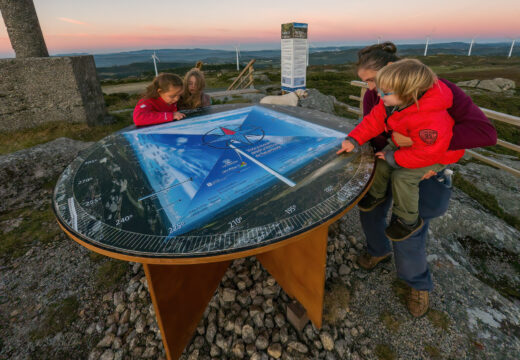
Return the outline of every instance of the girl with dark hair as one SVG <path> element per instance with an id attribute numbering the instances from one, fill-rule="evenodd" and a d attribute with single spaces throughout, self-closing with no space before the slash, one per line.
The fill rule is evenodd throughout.
<path id="1" fill-rule="evenodd" d="M 178 75 L 167 73 L 160 73 L 146 89 L 142 99 L 138 102 L 134 110 L 133 117 L 135 125 L 142 126 L 157 124 L 183 119 L 185 114 L 178 112 L 177 103 L 183 91 L 183 84 L 182 80 Z"/>
<path id="2" fill-rule="evenodd" d="M 360 212 L 361 224 L 366 237 L 367 245 L 366 252 L 357 259 L 358 265 L 367 270 L 372 270 L 381 262 L 389 259 L 393 252 L 398 277 L 408 283 L 409 289 L 406 299 L 406 305 L 411 314 L 416 317 L 424 316 L 429 308 L 429 292 L 434 288 L 426 259 L 426 241 L 430 220 L 445 213 L 451 196 L 452 187 L 450 169 L 437 173 L 430 171 L 424 174 L 423 179 L 419 184 L 419 213 L 424 222 L 423 226 L 406 240 L 391 243 L 385 233 L 387 226 L 387 214 L 392 202 L 392 194 L 390 188 L 385 200 L 370 211 Z M 460 88 L 445 79 L 438 79 L 452 91 L 453 103 L 447 110 L 455 123 L 452 130 L 453 134 L 448 149 L 456 150 L 495 145 L 497 139 L 494 127 L 484 114 Z M 391 41 L 363 48 L 358 54 L 357 72 L 359 77 L 368 84 L 369 89 L 365 94 L 363 100 L 363 116 L 368 115 L 380 101 L 375 82 L 378 71 L 388 64 L 399 60 L 396 53 L 396 47 Z M 389 134 L 384 132 L 371 139 L 375 152 L 380 151 L 387 145 Z M 413 145 L 412 139 L 395 131 L 391 134 L 394 142 L 400 147 L 409 147 Z"/>

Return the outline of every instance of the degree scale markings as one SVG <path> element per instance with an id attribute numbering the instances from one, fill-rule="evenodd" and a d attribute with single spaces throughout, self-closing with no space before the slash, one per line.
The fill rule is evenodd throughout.
<path id="1" fill-rule="evenodd" d="M 333 156 L 345 134 L 297 118 L 282 111 L 278 112 L 266 107 L 253 106 L 193 118 L 186 121 L 121 132 L 102 140 L 73 162 L 57 183 L 54 197 L 55 209 L 63 224 L 82 238 L 128 254 L 149 256 L 184 257 L 190 254 L 215 255 L 258 246 L 302 232 L 338 212 L 368 183 L 373 165 L 370 151 L 347 156 Z M 216 150 L 207 150 L 208 145 Z"/>

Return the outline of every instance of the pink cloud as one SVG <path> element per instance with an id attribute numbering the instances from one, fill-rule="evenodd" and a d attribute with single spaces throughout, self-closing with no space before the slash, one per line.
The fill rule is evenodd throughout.
<path id="1" fill-rule="evenodd" d="M 64 22 L 66 22 L 79 25 L 87 25 L 87 23 L 77 20 L 63 17 L 59 17 L 58 19 Z"/>

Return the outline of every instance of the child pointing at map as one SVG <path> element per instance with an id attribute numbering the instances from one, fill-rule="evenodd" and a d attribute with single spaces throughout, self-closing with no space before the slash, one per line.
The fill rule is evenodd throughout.
<path id="1" fill-rule="evenodd" d="M 417 60 L 405 59 L 388 65 L 379 71 L 376 78 L 376 84 L 381 101 L 349 134 L 338 153 L 349 152 L 385 131 L 391 134 L 388 145 L 381 151 L 376 153 L 377 161 L 373 184 L 366 195 L 358 204 L 360 211 L 370 211 L 385 200 L 387 195 L 388 183 L 391 182 L 391 189 L 394 201 L 390 225 L 386 228 L 385 233 L 391 240 L 398 241 L 405 240 L 421 228 L 424 222 L 419 216 L 418 206 L 419 194 L 419 183 L 424 175 L 431 170 L 439 173 L 448 164 L 457 162 L 464 155 L 464 150 L 448 151 L 454 122 L 446 110 L 452 105 L 453 96 L 449 88 L 442 82 L 438 81 L 432 70 Z M 408 147 L 398 147 L 394 141 L 392 131 L 410 137 L 414 143 Z"/>
<path id="2" fill-rule="evenodd" d="M 167 73 L 160 73 L 146 89 L 144 96 L 137 104 L 134 110 L 133 119 L 136 126 L 143 126 L 163 123 L 183 119 L 185 114 L 178 112 L 177 103 L 183 92 L 183 83 L 181 78 L 175 74 Z"/>

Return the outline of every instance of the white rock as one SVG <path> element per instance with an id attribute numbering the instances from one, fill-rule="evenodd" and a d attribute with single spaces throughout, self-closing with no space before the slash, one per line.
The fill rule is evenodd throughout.
<path id="1" fill-rule="evenodd" d="M 320 339 L 322 343 L 325 350 L 330 351 L 334 349 L 334 341 L 331 335 L 327 332 L 322 332 L 320 335 Z"/>
<path id="2" fill-rule="evenodd" d="M 255 340 L 255 332 L 253 328 L 253 327 L 248 324 L 247 324 L 242 327 L 242 337 L 243 341 L 247 344 L 253 343 Z"/>
<path id="3" fill-rule="evenodd" d="M 90 353 L 88 357 L 88 360 L 98 360 L 99 358 L 102 354 L 102 350 L 95 348 Z"/>
<path id="4" fill-rule="evenodd" d="M 308 348 L 305 344 L 295 341 L 291 341 L 290 343 L 289 341 L 288 348 L 289 348 L 298 352 L 302 353 L 306 353 L 308 352 Z"/>
<path id="5" fill-rule="evenodd" d="M 114 358 L 114 352 L 110 349 L 106 349 L 108 350 L 105 350 L 99 359 L 100 360 L 113 360 Z"/>
<path id="6" fill-rule="evenodd" d="M 147 347 L 143 353 L 142 356 L 142 358 L 152 358 L 156 357 L 157 352 L 157 348 L 155 347 Z"/>
<path id="7" fill-rule="evenodd" d="M 239 343 L 235 343 L 232 348 L 232 353 L 234 357 L 240 359 L 244 358 L 244 344 L 241 342 L 237 342 Z"/>
<path id="8" fill-rule="evenodd" d="M 512 89 L 515 89 L 516 85 L 514 81 L 509 79 L 501 78 L 495 78 L 493 80 L 497 86 L 501 88 L 504 91 Z"/>
<path id="9" fill-rule="evenodd" d="M 111 333 L 110 333 L 106 335 L 105 336 L 102 340 L 100 340 L 96 346 L 99 347 L 110 347 L 112 344 L 115 338 L 115 334 Z"/>
<path id="10" fill-rule="evenodd" d="M 114 293 L 113 298 L 114 304 L 116 307 L 121 304 L 124 304 L 125 298 L 125 292 L 121 291 L 119 292 Z"/>
<path id="11" fill-rule="evenodd" d="M 259 336 L 258 336 L 255 342 L 255 344 L 256 348 L 260 350 L 264 350 L 268 348 L 269 343 L 268 339 L 265 336 L 261 335 Z"/>
<path id="12" fill-rule="evenodd" d="M 222 299 L 225 302 L 235 302 L 236 296 L 236 290 L 226 288 L 223 290 Z"/>
<path id="13" fill-rule="evenodd" d="M 344 276 L 349 274 L 351 271 L 350 267 L 349 267 L 345 264 L 341 264 L 338 271 L 340 276 Z"/>
<path id="14" fill-rule="evenodd" d="M 475 87 L 479 84 L 480 80 L 476 79 L 473 80 L 457 82 L 457 84 L 455 85 L 462 87 L 470 87 L 474 88 Z"/>
<path id="15" fill-rule="evenodd" d="M 221 352 L 220 348 L 216 345 L 215 344 L 211 344 L 210 355 L 213 359 L 214 358 L 219 356 Z"/>
<path id="16" fill-rule="evenodd" d="M 217 331 L 217 330 L 216 326 L 214 322 L 210 322 L 207 329 L 206 334 L 206 339 L 209 344 L 212 344 Z"/>
<path id="17" fill-rule="evenodd" d="M 140 314 L 136 320 L 135 325 L 135 329 L 137 333 L 143 333 L 146 326 L 146 319 L 144 315 Z"/>
<path id="18" fill-rule="evenodd" d="M 496 92 L 502 92 L 502 89 L 492 80 L 482 80 L 477 86 L 477 88 L 489 91 Z"/>
<path id="19" fill-rule="evenodd" d="M 278 343 L 274 343 L 269 346 L 267 351 L 269 355 L 270 356 L 276 359 L 280 358 L 282 354 L 282 348 L 281 344 Z"/>

